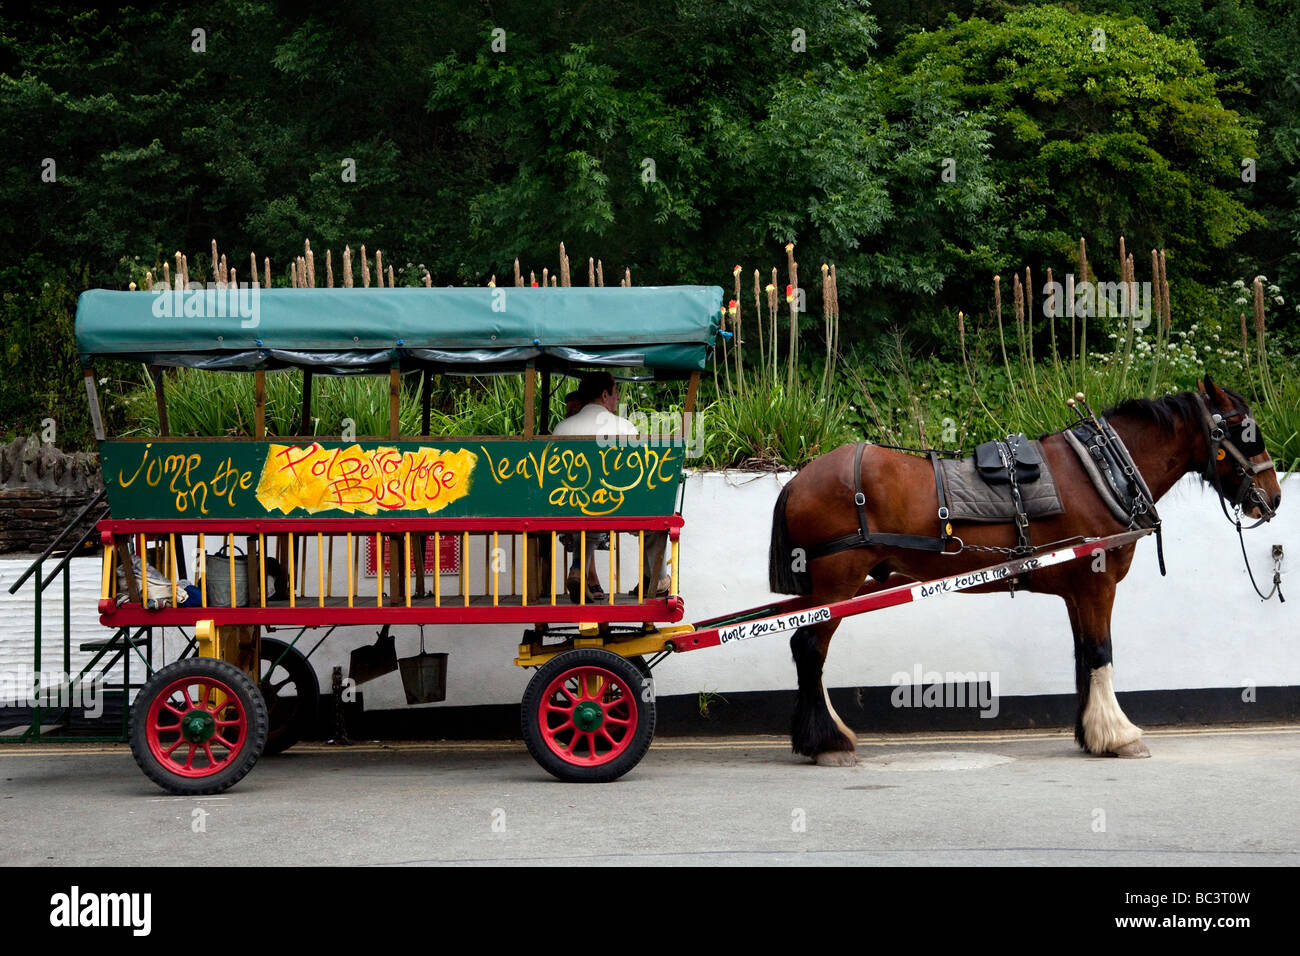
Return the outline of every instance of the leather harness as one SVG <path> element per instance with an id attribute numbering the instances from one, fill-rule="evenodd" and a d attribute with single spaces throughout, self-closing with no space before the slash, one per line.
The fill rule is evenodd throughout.
<path id="1" fill-rule="evenodd" d="M 1155 527 L 1162 574 L 1164 569 L 1159 517 L 1152 496 L 1126 447 L 1108 423 L 1090 416 L 1065 435 L 1080 454 L 1099 492 L 1117 517 L 1130 528 Z M 953 554 L 965 549 L 990 550 L 961 542 L 957 551 L 949 551 L 949 542 L 954 538 L 939 456 L 961 454 L 930 449 L 900 449 L 927 454 L 933 468 L 938 506 L 939 534 L 935 536 L 871 531 L 869 525 L 861 477 L 863 453 L 870 442 L 858 442 L 854 450 L 852 474 L 858 530 L 807 549 L 810 560 L 846 551 L 871 547 L 890 547 Z M 1017 452 L 1021 436 L 1008 436 L 980 447 L 977 459 L 995 454 L 1006 474 L 997 480 L 1007 482 L 1015 512 L 1013 520 L 1018 539 L 1015 547 L 991 549 L 1012 554 L 1030 554 L 1035 550 L 1028 533 L 1029 521 L 1021 491 Z"/>
<path id="2" fill-rule="evenodd" d="M 861 478 L 863 452 L 870 442 L 858 442 L 855 449 L 853 472 L 854 498 L 859 527 L 855 532 L 835 538 L 808 549 L 808 558 L 813 559 L 854 549 L 879 546 L 939 552 L 946 552 L 948 543 L 952 538 L 946 497 L 940 472 L 939 455 L 935 450 L 926 450 L 934 471 L 939 505 L 940 535 L 936 537 L 921 535 L 872 532 L 869 527 Z"/>
<path id="3" fill-rule="evenodd" d="M 1108 422 L 1089 411 L 1086 416 L 1076 407 L 1081 422 L 1064 432 L 1065 439 L 1075 450 L 1094 485 L 1114 516 L 1130 528 L 1152 527 L 1155 533 L 1160 574 L 1166 574 L 1163 552 L 1162 525 L 1153 497 L 1126 446 Z M 1262 515 L 1256 526 L 1273 518 L 1275 511 L 1253 482 L 1258 473 L 1274 468 L 1272 460 L 1257 464 L 1249 459 L 1264 451 L 1264 444 L 1245 412 L 1238 409 L 1226 415 L 1212 410 L 1206 397 L 1200 393 L 1199 402 L 1208 445 L 1208 459 L 1201 476 L 1215 488 L 1226 516 L 1229 498 L 1218 477 L 1216 463 L 1229 455 L 1233 459 L 1239 483 L 1230 501 L 1239 515 L 1248 497 L 1259 507 Z M 879 546 L 955 554 L 973 546 L 958 540 L 958 551 L 948 551 L 948 543 L 954 538 L 939 460 L 941 455 L 960 457 L 960 452 L 902 448 L 898 450 L 927 454 L 934 471 L 940 529 L 938 537 L 870 531 L 861 479 L 863 454 L 869 442 L 856 443 L 852 473 L 858 530 L 807 549 L 810 560 L 850 550 Z M 1014 505 L 1018 544 L 1015 549 L 977 548 L 1021 554 L 1033 552 L 1017 474 L 1015 435 L 994 443 L 1006 471 Z M 1278 574 L 1274 576 L 1274 589 L 1281 599 Z M 1240 537 L 1242 528 L 1239 516 L 1236 525 Z M 1013 593 L 1017 578 L 1010 581 Z"/>

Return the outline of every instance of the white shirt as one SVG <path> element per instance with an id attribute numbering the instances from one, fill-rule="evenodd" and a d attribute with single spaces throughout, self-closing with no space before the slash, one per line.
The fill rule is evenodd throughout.
<path id="1" fill-rule="evenodd" d="M 639 435 L 637 429 L 627 420 L 609 411 L 602 405 L 597 402 L 592 402 L 583 407 L 579 412 L 555 425 L 552 434 L 559 436 L 584 436 L 607 437 L 624 435 L 629 436 Z"/>

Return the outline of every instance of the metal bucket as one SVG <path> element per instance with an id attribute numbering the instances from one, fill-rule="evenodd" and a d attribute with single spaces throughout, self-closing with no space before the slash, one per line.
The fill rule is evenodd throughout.
<path id="1" fill-rule="evenodd" d="M 224 546 L 214 555 L 208 555 L 205 562 L 207 601 L 208 607 L 229 607 L 232 589 L 229 552 Z M 238 553 L 234 559 L 234 583 L 235 600 L 234 607 L 245 607 L 249 605 L 248 584 L 248 559 L 237 546 Z"/>
<path id="2" fill-rule="evenodd" d="M 416 656 L 398 660 L 406 698 L 408 704 L 421 704 L 445 701 L 447 653 L 428 653 L 422 652 Z"/>

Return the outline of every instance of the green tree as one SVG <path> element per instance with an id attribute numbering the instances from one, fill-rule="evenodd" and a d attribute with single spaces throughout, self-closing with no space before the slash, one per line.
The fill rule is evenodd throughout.
<path id="1" fill-rule="evenodd" d="M 455 122 L 478 173 L 463 197 L 471 230 L 464 256 L 500 276 L 515 258 L 552 257 L 556 236 L 565 236 L 570 249 L 634 271 L 634 282 L 724 281 L 734 263 L 773 264 L 785 241 L 796 241 L 805 281 L 825 262 L 837 262 L 850 330 L 865 330 L 879 316 L 897 318 L 943 286 L 988 240 L 986 209 L 996 193 L 984 170 L 987 139 L 982 116 L 964 110 L 934 84 L 891 96 L 870 53 L 874 25 L 860 3 L 682 3 L 662 24 L 551 50 L 560 39 L 545 29 L 510 38 L 505 52 L 480 44 L 473 57 L 455 53 L 434 66 L 431 110 Z M 952 182 L 942 178 L 946 159 L 958 163 L 963 174 Z"/>
<path id="2" fill-rule="evenodd" d="M 1256 155 L 1254 124 L 1221 103 L 1215 74 L 1206 68 L 1193 43 L 1160 36 L 1138 20 L 1075 13 L 1051 5 L 1011 11 L 1001 23 L 975 19 L 907 37 L 890 65 L 897 91 L 938 83 L 967 108 L 996 116 L 990 161 L 1002 193 L 997 215 L 1004 238 L 1000 251 L 1004 266 L 1060 261 L 1084 232 L 1112 250 L 1122 234 L 1133 251 L 1166 246 L 1182 275 L 1203 275 L 1223 257 L 1223 249 L 1261 219 L 1234 195 L 1241 158 Z"/>
<path id="3" fill-rule="evenodd" d="M 1141 18 L 1153 31 L 1195 43 L 1208 68 L 1216 72 L 1224 104 L 1255 120 L 1258 128 L 1257 161 L 1254 169 L 1241 170 L 1235 196 L 1245 205 L 1265 220 L 1233 245 L 1231 259 L 1221 276 L 1265 273 L 1293 297 L 1300 291 L 1300 69 L 1295 56 L 1300 47 L 1300 6 L 1291 0 L 1086 0 L 1083 9 Z M 1291 329 L 1300 328 L 1295 312 L 1288 308 Z"/>

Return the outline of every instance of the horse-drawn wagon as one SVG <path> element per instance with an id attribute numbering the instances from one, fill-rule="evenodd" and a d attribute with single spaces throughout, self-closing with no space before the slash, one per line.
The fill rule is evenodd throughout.
<path id="1" fill-rule="evenodd" d="M 1153 503 L 1179 476 L 1197 469 L 1235 506 L 1268 517 L 1281 496 L 1243 401 L 1218 387 L 1122 409 L 1116 424 L 1081 414 L 1078 461 L 1064 433 L 1044 438 L 1039 456 L 1068 490 L 1062 516 L 1027 524 L 1014 448 L 1002 452 L 1016 513 L 991 523 L 963 523 L 952 515 L 940 464 L 874 446 L 848 446 L 819 458 L 787 486 L 776 506 L 770 560 L 771 590 L 798 596 L 689 625 L 679 592 L 682 470 L 699 377 L 718 335 L 721 290 L 713 287 L 605 288 L 234 290 L 85 293 L 78 307 L 77 336 L 112 516 L 98 525 L 103 551 L 100 621 L 129 649 L 154 628 L 179 628 L 188 641 L 179 659 L 152 672 L 133 704 L 129 742 L 148 777 L 173 793 L 218 793 L 241 779 L 264 753 L 292 746 L 319 697 L 316 674 L 300 648 L 308 631 L 354 625 L 526 625 L 514 662 L 536 670 L 522 698 L 522 725 L 529 752 L 553 775 L 569 781 L 613 781 L 640 762 L 654 734 L 655 704 L 649 671 L 667 655 L 790 630 L 800 682 L 793 743 L 801 753 L 838 763 L 854 746 L 821 688 L 821 665 L 836 625 L 845 616 L 960 591 L 1025 587 L 1065 596 L 1075 632 L 1080 694 L 1079 740 L 1090 751 L 1141 755 L 1140 733 L 1118 710 L 1110 680 L 1109 606 L 1138 538 L 1159 528 Z M 549 419 L 558 380 L 579 370 L 618 368 L 688 382 L 681 429 L 640 437 L 555 436 Z M 388 376 L 390 397 L 387 436 L 267 435 L 266 378 L 289 369 L 302 374 L 301 422 L 310 424 L 314 377 L 359 374 Z M 167 367 L 255 376 L 256 413 L 250 439 L 193 438 L 168 434 Z M 430 435 L 430 381 L 436 375 L 524 375 L 524 433 L 510 437 Z M 98 357 L 131 358 L 152 368 L 160 427 L 156 437 L 107 440 L 100 419 L 92 364 Z M 403 380 L 418 378 L 422 405 L 420 434 L 402 434 L 400 408 Z M 608 592 L 588 588 L 590 537 L 609 535 Z M 1118 549 L 1107 573 L 1083 577 L 1078 558 Z M 359 565 L 363 545 L 375 556 L 374 591 L 363 588 Z M 1112 478 L 1113 502 L 1085 467 L 1090 453 Z M 667 542 L 671 575 L 661 594 L 655 537 Z M 456 578 L 445 584 L 443 556 L 449 549 Z M 290 641 L 266 635 L 297 629 Z"/>
<path id="2" fill-rule="evenodd" d="M 612 780 L 637 763 L 650 743 L 655 719 L 643 655 L 647 637 L 684 616 L 678 590 L 679 492 L 696 387 L 718 332 L 720 288 L 242 289 L 85 293 L 78 304 L 77 335 L 112 515 L 97 527 L 104 548 L 100 617 L 122 645 L 134 647 L 152 628 L 179 628 L 188 641 L 181 658 L 153 672 L 135 700 L 130 727 L 131 747 L 145 774 L 173 793 L 222 791 L 247 773 L 264 751 L 291 746 L 320 693 L 304 651 L 308 631 L 348 626 L 528 624 L 515 663 L 540 669 L 525 694 L 525 736 L 546 769 L 568 779 Z M 639 437 L 551 435 L 551 397 L 565 374 L 618 367 L 688 383 L 681 427 Z M 301 422 L 312 423 L 313 381 L 327 375 L 381 375 L 391 383 L 386 436 L 267 435 L 267 376 L 301 373 Z M 256 412 L 251 439 L 169 435 L 166 369 L 179 367 L 255 377 Z M 524 375 L 523 434 L 515 436 L 430 435 L 431 380 L 437 375 Z M 100 357 L 145 362 L 155 383 L 160 435 L 108 440 L 101 423 L 92 364 Z M 566 588 L 565 542 L 579 555 L 596 535 L 609 535 L 608 592 L 588 586 L 589 561 L 572 561 L 579 587 Z M 404 380 L 417 379 L 423 407 L 419 434 L 402 434 L 399 403 Z M 664 594 L 650 562 L 654 537 L 666 543 L 671 574 Z M 363 547 L 376 570 L 373 585 L 361 573 Z M 428 659 L 426 669 L 436 681 L 439 661 Z"/>

